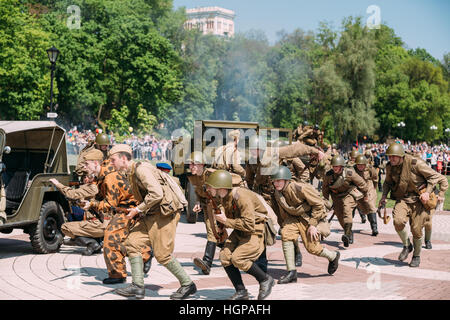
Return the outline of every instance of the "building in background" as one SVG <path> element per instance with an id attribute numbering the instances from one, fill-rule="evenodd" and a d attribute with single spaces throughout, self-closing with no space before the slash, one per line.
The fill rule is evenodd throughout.
<path id="1" fill-rule="evenodd" d="M 197 28 L 205 34 L 210 34 L 227 37 L 232 37 L 234 34 L 234 21 L 235 15 L 234 11 L 218 7 L 197 7 L 199 8 L 186 9 L 186 13 L 188 18 L 184 25 L 186 29 L 192 29 Z"/>

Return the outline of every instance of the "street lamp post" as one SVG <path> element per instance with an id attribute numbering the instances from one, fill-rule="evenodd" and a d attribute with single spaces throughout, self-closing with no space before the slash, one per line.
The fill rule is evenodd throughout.
<path id="1" fill-rule="evenodd" d="M 433 132 L 433 142 L 432 142 L 433 144 L 435 139 L 434 138 L 435 131 L 439 128 L 437 126 L 433 125 L 431 126 L 430 127 L 430 128 Z"/>
<path id="2" fill-rule="evenodd" d="M 402 136 L 402 140 L 404 138 L 403 135 L 403 128 L 407 125 L 402 121 L 400 122 L 396 125 L 400 128 L 400 132 Z"/>
<path id="3" fill-rule="evenodd" d="M 56 113 L 53 113 L 53 84 L 55 67 L 58 56 L 60 52 L 58 49 L 53 46 L 51 48 L 46 50 L 48 55 L 49 60 L 51 64 L 51 78 L 50 99 L 50 113 L 47 113 L 47 117 L 50 118 L 56 118 Z"/>
<path id="4" fill-rule="evenodd" d="M 447 147 L 449 144 L 449 140 L 448 136 L 450 135 L 450 128 L 446 128 L 445 131 L 447 138 Z"/>

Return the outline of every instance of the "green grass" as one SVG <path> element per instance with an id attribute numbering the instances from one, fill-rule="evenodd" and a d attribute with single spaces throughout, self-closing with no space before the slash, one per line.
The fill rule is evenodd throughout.
<path id="1" fill-rule="evenodd" d="M 450 188 L 445 192 L 444 209 L 446 211 L 450 211 Z M 393 208 L 395 201 L 393 200 L 388 199 L 387 204 L 387 208 Z M 381 192 L 377 190 L 377 200 L 376 205 L 378 205 L 378 203 L 381 197 L 382 192 Z M 447 179 L 450 185 L 450 176 L 446 176 Z"/>

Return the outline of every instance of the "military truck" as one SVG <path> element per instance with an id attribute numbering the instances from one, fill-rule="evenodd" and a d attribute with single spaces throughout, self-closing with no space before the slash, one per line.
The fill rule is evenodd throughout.
<path id="1" fill-rule="evenodd" d="M 292 129 L 263 128 L 256 122 L 225 121 L 219 120 L 196 120 L 194 123 L 194 136 L 192 137 L 185 133 L 179 136 L 173 137 L 172 161 L 173 175 L 179 178 L 180 182 L 186 193 L 186 198 L 189 203 L 186 213 L 188 223 L 195 223 L 198 217 L 197 213 L 193 212 L 192 210 L 196 202 L 196 197 L 193 186 L 189 183 L 188 176 L 190 174 L 189 167 L 185 161 L 192 151 L 201 151 L 205 154 L 208 164 L 212 164 L 215 157 L 215 152 L 218 147 L 225 145 L 231 141 L 228 135 L 230 131 L 238 129 L 240 132 L 240 139 L 238 147 L 241 152 L 242 161 L 245 162 L 249 158 L 248 143 L 249 138 L 256 133 L 260 134 L 264 130 L 270 144 L 273 140 L 282 139 L 292 143 Z"/>
<path id="2" fill-rule="evenodd" d="M 51 178 L 55 178 L 65 185 L 69 184 L 70 176 L 67 159 L 65 130 L 52 121 L 0 121 L 0 161 L 7 167 L 1 174 L 5 186 L 6 196 L 6 209 L 7 219 L 6 223 L 0 226 L 0 233 L 10 233 L 15 229 L 21 229 L 29 235 L 34 253 L 50 253 L 59 251 L 63 238 L 61 231 L 61 226 L 65 221 L 65 213 L 70 211 L 69 203 L 64 197 L 48 180 Z"/>

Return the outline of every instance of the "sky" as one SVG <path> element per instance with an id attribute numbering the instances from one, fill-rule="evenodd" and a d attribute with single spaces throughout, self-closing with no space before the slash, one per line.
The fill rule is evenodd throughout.
<path id="1" fill-rule="evenodd" d="M 298 28 L 308 31 L 309 30 L 316 31 L 320 21 L 329 22 L 335 29 L 339 30 L 344 17 L 353 16 L 362 16 L 364 21 L 374 21 L 375 11 L 366 12 L 369 6 L 374 5 L 378 7 L 381 23 L 385 24 L 392 28 L 403 41 L 408 49 L 423 48 L 438 60 L 442 60 L 444 54 L 450 51 L 450 0 L 315 0 L 173 0 L 174 8 L 184 7 L 189 8 L 208 6 L 217 6 L 232 10 L 236 12 L 235 25 L 235 32 L 242 32 L 253 30 L 262 30 L 272 45 L 277 39 L 277 32 L 283 30 L 289 33 Z"/>

